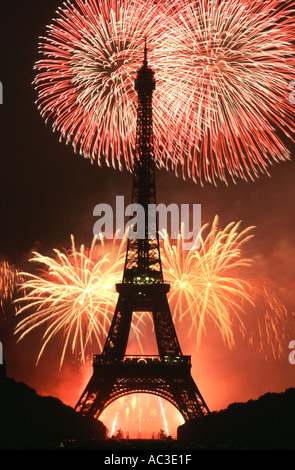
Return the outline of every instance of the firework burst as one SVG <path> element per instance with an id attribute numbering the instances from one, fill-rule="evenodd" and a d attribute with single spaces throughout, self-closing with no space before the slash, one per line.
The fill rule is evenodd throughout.
<path id="1" fill-rule="evenodd" d="M 81 360 L 85 362 L 87 349 L 90 345 L 101 346 L 101 342 L 107 333 L 117 298 L 115 284 L 120 280 L 124 263 L 124 240 L 119 244 L 115 239 L 110 249 L 105 243 L 94 238 L 90 249 L 86 249 L 83 244 L 80 249 L 76 249 L 74 237 L 72 237 L 72 246 L 70 252 L 62 252 L 56 249 L 54 257 L 44 256 L 36 252 L 30 261 L 42 267 L 39 274 L 22 273 L 24 280 L 19 289 L 25 294 L 15 302 L 21 306 L 16 315 L 27 314 L 17 325 L 15 334 L 20 334 L 19 340 L 36 328 L 45 327 L 42 346 L 37 361 L 38 362 L 47 344 L 59 333 L 64 338 L 60 363 L 62 366 L 67 348 L 71 345 L 72 354 L 80 355 Z"/>
<path id="2" fill-rule="evenodd" d="M 232 222 L 223 231 L 219 227 L 218 217 L 216 217 L 211 228 L 209 223 L 203 226 L 199 235 L 200 247 L 185 252 L 182 248 L 182 236 L 178 237 L 177 244 L 172 244 L 169 237 L 165 236 L 163 244 L 162 257 L 165 280 L 172 286 L 169 296 L 175 319 L 180 322 L 188 316 L 191 323 L 191 332 L 196 331 L 196 341 L 199 341 L 206 328 L 207 324 L 211 319 L 216 324 L 225 341 L 230 345 L 234 344 L 233 327 L 237 321 L 243 328 L 245 312 L 245 305 L 252 304 L 253 300 L 251 295 L 249 282 L 245 276 L 245 272 L 252 264 L 251 260 L 243 256 L 244 245 L 253 237 L 251 233 L 252 227 L 239 231 L 241 224 Z"/>
<path id="3" fill-rule="evenodd" d="M 217 0 L 202 0 L 195 2 L 188 0 L 181 0 L 177 2 L 175 18 L 178 30 L 175 41 L 179 41 L 179 46 L 175 45 L 171 60 L 178 64 L 183 64 L 180 76 L 184 90 L 187 90 L 191 105 L 189 123 L 185 123 L 186 133 L 190 138 L 186 140 L 180 172 L 196 180 L 214 182 L 218 180 L 226 181 L 229 177 L 235 181 L 239 178 L 247 180 L 256 178 L 262 173 L 267 173 L 272 163 L 290 159 L 290 153 L 278 135 L 278 130 L 294 141 L 294 109 L 289 100 L 289 83 L 294 78 L 295 52 L 293 40 L 294 20 L 292 13 L 294 2 L 271 0 L 246 1 L 234 0 L 225 1 Z"/>
<path id="4" fill-rule="evenodd" d="M 75 5 L 68 4 L 58 12 L 58 16 L 48 28 L 48 38 L 43 38 L 40 47 L 43 58 L 35 64 L 38 72 L 34 82 L 38 93 L 38 105 L 43 117 L 50 121 L 54 128 L 67 143 L 71 143 L 76 151 L 80 152 L 83 156 L 99 163 L 104 159 L 109 166 L 132 169 L 135 142 L 137 107 L 137 96 L 134 86 L 137 71 L 142 66 L 143 57 L 144 37 L 148 36 L 150 53 L 148 58 L 152 64 L 161 61 L 160 44 L 163 36 L 161 24 L 165 23 L 163 9 L 144 0 L 131 1 L 127 0 L 87 1 L 76 0 Z M 157 144 L 157 161 L 161 165 L 163 149 L 167 146 L 166 136 L 162 132 L 162 122 L 166 108 L 159 96 L 163 96 L 161 88 L 156 92 L 155 121 L 155 137 Z"/>
<path id="5" fill-rule="evenodd" d="M 154 115 L 155 155 L 158 166 L 165 166 L 202 184 L 206 181 L 215 184 L 220 180 L 254 179 L 262 173 L 268 173 L 271 164 L 289 159 L 289 152 L 285 144 L 279 137 L 276 128 L 290 139 L 294 134 L 294 111 L 289 99 L 289 84 L 294 78 L 295 53 L 292 41 L 294 24 L 291 13 L 295 2 L 238 0 L 163 1 L 127 0 L 86 1 L 78 0 L 73 5 L 69 2 L 59 9 L 56 18 L 49 27 L 47 36 L 40 43 L 41 58 L 36 64 L 37 74 L 34 82 L 38 95 L 37 102 L 42 115 L 69 145 L 86 157 L 101 164 L 104 160 L 109 166 L 132 169 L 136 128 L 136 106 L 137 98 L 134 86 L 136 74 L 142 63 L 144 37 L 148 37 L 149 63 L 155 72 L 157 83 L 154 99 Z"/>
<path id="6" fill-rule="evenodd" d="M 190 325 L 190 334 L 196 338 L 196 344 L 200 343 L 202 337 L 212 323 L 216 326 L 225 343 L 230 347 L 235 346 L 237 336 L 248 340 L 248 342 L 267 358 L 271 357 L 278 359 L 284 352 L 284 348 L 288 341 L 288 334 L 295 322 L 294 312 L 289 312 L 268 280 L 259 278 L 255 265 L 254 259 L 245 256 L 246 246 L 253 236 L 252 232 L 255 227 L 249 227 L 241 231 L 241 223 L 231 222 L 224 229 L 220 229 L 218 217 L 214 218 L 213 224 L 204 224 L 199 235 L 200 247 L 186 252 L 182 249 L 183 241 L 180 234 L 176 244 L 172 244 L 168 236 L 164 236 L 162 251 L 162 259 L 165 278 L 170 284 L 169 300 L 175 321 Z"/>

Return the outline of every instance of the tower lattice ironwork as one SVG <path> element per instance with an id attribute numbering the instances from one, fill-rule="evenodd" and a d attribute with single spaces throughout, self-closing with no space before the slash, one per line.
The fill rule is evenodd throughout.
<path id="1" fill-rule="evenodd" d="M 155 166 L 153 144 L 152 100 L 155 87 L 154 74 L 147 61 L 147 50 L 145 45 L 144 63 L 137 75 L 135 86 L 138 96 L 138 108 L 136 142 L 133 170 L 133 179 L 132 202 L 144 208 L 145 220 L 143 237 L 128 237 L 126 259 L 122 282 L 116 285 L 119 296 L 107 339 L 102 354 L 93 356 L 93 374 L 75 408 L 77 412 L 98 418 L 105 408 L 119 397 L 132 393 L 153 393 L 171 402 L 179 411 L 185 420 L 208 414 L 209 410 L 191 375 L 191 357 L 183 355 L 179 344 L 167 298 L 170 286 L 164 282 L 161 263 L 157 217 L 147 217 L 151 205 L 156 205 Z M 125 356 L 133 312 L 151 312 L 153 320 L 159 356 Z M 147 220 L 154 220 L 155 228 Z"/>

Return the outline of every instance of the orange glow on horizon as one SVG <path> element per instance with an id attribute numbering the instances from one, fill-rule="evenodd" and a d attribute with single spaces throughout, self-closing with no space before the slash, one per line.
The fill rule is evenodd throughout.
<path id="1" fill-rule="evenodd" d="M 108 431 L 108 437 L 138 439 L 157 439 L 170 436 L 173 438 L 177 438 L 177 429 L 184 421 L 177 409 L 173 405 L 157 396 L 151 394 L 137 393 L 122 397 L 112 403 L 104 410 L 99 419 L 104 423 Z"/>

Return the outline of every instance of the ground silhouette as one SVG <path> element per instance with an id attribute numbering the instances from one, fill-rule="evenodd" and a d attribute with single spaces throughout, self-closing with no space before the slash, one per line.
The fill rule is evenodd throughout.
<path id="1" fill-rule="evenodd" d="M 282 393 L 266 393 L 256 400 L 250 400 L 244 403 L 234 403 L 230 405 L 225 409 L 211 414 L 202 418 L 195 419 L 185 423 L 178 428 L 178 441 L 190 442 L 201 448 L 220 448 L 264 450 L 295 450 L 295 388 L 290 388 Z"/>
<path id="2" fill-rule="evenodd" d="M 55 447 L 62 444 L 63 441 L 80 440 L 104 440 L 106 437 L 106 429 L 102 422 L 92 419 L 86 418 L 80 415 L 72 408 L 64 404 L 58 399 L 50 396 L 46 397 L 39 396 L 36 391 L 23 383 L 7 377 L 3 372 L 0 376 L 0 449 L 4 450 L 26 448 L 46 448 Z"/>
<path id="3" fill-rule="evenodd" d="M 52 397 L 41 397 L 31 388 L 22 382 L 18 382 L 6 376 L 5 365 L 0 368 L 0 450 L 17 449 L 56 449 L 60 448 L 79 449 L 119 449 L 123 450 L 132 449 L 153 449 L 157 447 L 163 449 L 212 450 L 216 449 L 259 450 L 295 450 L 295 388 L 290 388 L 282 393 L 268 393 L 255 400 L 250 400 L 244 403 L 233 403 L 223 410 L 187 422 L 178 428 L 178 439 L 162 441 L 134 441 L 106 439 L 106 427 L 99 421 L 81 416 L 70 407 L 63 404 L 59 399 Z"/>

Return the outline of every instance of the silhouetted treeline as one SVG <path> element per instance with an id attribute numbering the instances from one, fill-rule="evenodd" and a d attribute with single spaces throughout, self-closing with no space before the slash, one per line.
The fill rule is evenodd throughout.
<path id="1" fill-rule="evenodd" d="M 64 440 L 75 440 L 106 439 L 106 429 L 102 422 L 92 419 L 86 418 L 80 415 L 72 408 L 62 403 L 59 399 L 52 397 L 41 397 L 32 389 L 23 383 L 19 382 L 0 374 L 0 449 L 20 448 L 37 445 L 42 447 L 42 445 L 47 446 L 51 444 L 57 445 Z"/>
<path id="2" fill-rule="evenodd" d="M 208 448 L 217 448 L 271 450 L 295 450 L 295 388 L 291 388 L 282 393 L 268 393 L 255 400 L 250 400 L 245 403 L 234 403 L 228 406 L 227 409 L 217 412 L 213 412 L 209 415 L 189 421 L 178 428 L 178 440 L 193 442 L 198 446 Z"/>

